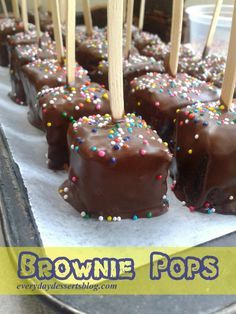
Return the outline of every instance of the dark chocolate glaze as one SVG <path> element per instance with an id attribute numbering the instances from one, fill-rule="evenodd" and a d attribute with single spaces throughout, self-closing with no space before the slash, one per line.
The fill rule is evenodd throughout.
<path id="1" fill-rule="evenodd" d="M 52 16 L 51 12 L 45 11 L 41 8 L 39 10 L 40 27 L 40 28 L 42 32 L 46 32 L 49 25 L 52 25 Z M 33 14 L 29 13 L 29 20 L 31 23 L 35 24 L 35 19 Z"/>
<path id="2" fill-rule="evenodd" d="M 108 91 L 102 88 L 97 83 L 89 83 L 85 84 L 77 84 L 71 88 L 63 86 L 49 89 L 42 90 L 38 95 L 38 114 L 42 121 L 46 134 L 48 145 L 48 166 L 50 169 L 59 170 L 64 168 L 68 165 L 69 161 L 67 141 L 67 130 L 70 123 L 82 117 L 97 114 L 101 114 L 110 113 L 109 100 Z"/>
<path id="3" fill-rule="evenodd" d="M 96 70 L 99 64 L 102 60 L 108 60 L 108 43 L 106 37 L 106 32 L 105 29 L 102 33 L 102 31 L 98 32 L 93 36 L 81 41 L 81 39 L 77 39 L 76 44 L 76 59 L 78 63 L 86 69 L 87 69 L 90 75 Z M 132 46 L 130 54 L 138 54 L 138 50 L 133 46 Z M 124 46 L 122 47 L 125 47 L 125 39 L 124 42 Z"/>
<path id="4" fill-rule="evenodd" d="M 56 60 L 41 60 L 39 59 L 35 61 L 22 67 L 22 81 L 26 95 L 26 102 L 29 108 L 28 117 L 30 123 L 36 127 L 42 129 L 42 122 L 39 116 L 36 108 L 37 104 L 37 95 L 39 91 L 46 87 L 53 87 L 62 86 L 67 84 L 66 70 L 66 66 L 61 64 Z M 82 67 L 77 65 L 76 70 L 76 83 L 89 82 L 90 80 L 87 74 L 87 71 L 82 68 Z"/>
<path id="5" fill-rule="evenodd" d="M 127 59 L 123 61 L 123 67 L 124 89 L 124 93 L 126 100 L 128 95 L 130 91 L 130 83 L 134 78 L 145 74 L 149 72 L 154 72 L 161 73 L 165 72 L 165 69 L 163 61 L 157 62 L 154 58 L 150 58 L 136 54 L 131 54 Z M 95 71 L 90 74 L 92 81 L 94 81 L 104 85 L 107 89 L 109 88 L 108 83 L 108 61 L 104 60 L 99 63 L 98 67 Z"/>
<path id="6" fill-rule="evenodd" d="M 219 90 L 216 88 L 202 81 L 196 79 L 185 74 L 177 74 L 176 79 L 167 74 L 148 73 L 147 75 L 136 78 L 131 82 L 131 92 L 129 98 L 127 109 L 127 112 L 134 112 L 137 114 L 142 116 L 152 128 L 156 130 L 163 140 L 168 142 L 172 150 L 173 146 L 173 138 L 175 126 L 174 121 L 176 117 L 176 111 L 181 108 L 194 104 L 200 101 L 208 102 L 218 100 L 219 98 Z"/>
<path id="7" fill-rule="evenodd" d="M 31 44 L 37 43 L 37 34 L 35 28 L 35 26 L 31 24 L 29 24 L 29 31 L 27 32 L 19 32 L 15 34 L 7 36 L 7 44 L 9 59 L 11 62 L 11 54 L 16 46 L 18 45 L 22 45 Z"/>
<path id="8" fill-rule="evenodd" d="M 199 104 L 195 106 L 186 108 L 178 112 L 176 123 L 176 141 L 175 154 L 177 169 L 174 191 L 177 197 L 182 201 L 184 201 L 191 211 L 198 210 L 206 213 L 217 212 L 223 214 L 236 214 L 236 111 L 225 112 L 218 102 L 207 104 Z M 234 111 L 236 108 L 236 100 L 234 103 Z"/>
<path id="9" fill-rule="evenodd" d="M 11 18 L 0 19 L 0 66 L 2 66 L 7 67 L 9 64 L 9 60 L 7 46 L 7 37 L 8 35 L 12 35 L 16 33 L 24 31 L 24 27 L 22 22 L 20 21 L 16 21 L 15 19 Z"/>
<path id="10" fill-rule="evenodd" d="M 133 34 L 133 39 L 135 47 L 141 52 L 145 47 L 149 45 L 149 46 L 154 45 L 161 44 L 162 42 L 159 36 L 155 34 L 150 33 L 142 31 L 141 32 L 137 31 L 134 33 Z"/>
<path id="11" fill-rule="evenodd" d="M 25 37 L 25 33 L 19 33 L 16 35 L 21 35 L 22 39 L 22 42 L 16 46 L 11 46 L 10 69 L 10 73 L 11 83 L 12 89 L 9 95 L 12 100 L 18 104 L 25 105 L 25 101 L 26 99 L 24 87 L 22 83 L 22 77 L 21 70 L 22 66 L 34 61 L 37 59 L 49 59 L 56 58 L 55 44 L 51 42 L 49 35 L 44 33 L 40 39 L 39 43 L 28 44 L 26 39 L 29 35 L 28 33 Z M 18 42 L 20 41 L 19 38 L 21 36 L 18 36 Z M 31 42 L 30 38 L 28 42 Z M 10 40 L 13 41 L 13 39 Z"/>
<path id="12" fill-rule="evenodd" d="M 103 35 L 101 31 L 101 37 L 99 36 L 94 38 L 92 37 L 82 39 L 84 38 L 80 36 L 77 38 L 76 45 L 76 59 L 79 64 L 89 71 L 93 71 L 98 65 L 100 61 L 104 59 L 106 60 L 108 59 L 107 50 L 108 45 L 107 43 L 106 36 L 104 39 L 104 33 Z"/>
<path id="13" fill-rule="evenodd" d="M 226 61 L 224 57 L 219 56 L 214 54 L 208 56 L 204 59 L 199 59 L 198 57 L 190 58 L 185 57 L 185 58 L 180 59 L 179 66 L 179 72 L 181 72 L 186 73 L 199 79 L 214 83 L 216 86 L 221 87 L 222 84 Z"/>
<path id="14" fill-rule="evenodd" d="M 165 60 L 168 56 L 170 52 L 170 44 L 166 44 L 161 42 L 153 45 L 148 45 L 140 52 L 141 54 L 146 56 L 155 58 L 157 61 L 161 60 Z M 179 55 L 180 59 L 183 58 L 192 58 L 194 57 L 194 53 L 190 46 L 188 45 L 181 45 Z"/>
<path id="15" fill-rule="evenodd" d="M 150 129 L 144 121 L 133 115 L 126 116 L 123 121 L 116 124 L 111 123 L 111 117 L 108 115 L 104 117 L 96 116 L 82 119 L 70 126 L 68 133 L 68 143 L 70 150 L 70 159 L 69 178 L 62 186 L 59 191 L 66 201 L 67 201 L 79 211 L 85 211 L 89 216 L 102 217 L 116 220 L 117 217 L 126 218 L 150 217 L 159 215 L 167 211 L 168 205 L 166 198 L 167 186 L 166 181 L 168 170 L 171 160 L 171 156 L 167 148 L 155 132 Z"/>

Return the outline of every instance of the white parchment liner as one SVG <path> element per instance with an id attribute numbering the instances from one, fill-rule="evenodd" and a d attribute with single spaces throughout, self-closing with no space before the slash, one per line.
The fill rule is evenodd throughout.
<path id="1" fill-rule="evenodd" d="M 67 177 L 66 172 L 53 172 L 47 169 L 45 155 L 47 151 L 47 145 L 44 133 L 31 126 L 27 120 L 27 108 L 15 104 L 7 97 L 10 87 L 8 69 L 0 68 L 0 122 L 6 136 L 15 161 L 19 166 L 28 194 L 35 219 L 44 246 L 159 246 L 175 246 L 184 247 L 197 245 L 232 232 L 236 230 L 236 216 L 226 216 L 215 214 L 190 213 L 188 209 L 180 204 L 170 191 L 169 193 L 170 207 L 169 212 L 158 218 L 146 219 L 141 219 L 137 221 L 127 220 L 111 223 L 105 221 L 101 222 L 94 219 L 84 220 L 77 211 L 61 199 L 57 191 L 58 187 Z"/>

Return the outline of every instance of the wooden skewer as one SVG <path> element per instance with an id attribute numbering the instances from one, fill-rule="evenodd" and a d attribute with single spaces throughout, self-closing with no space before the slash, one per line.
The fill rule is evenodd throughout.
<path id="1" fill-rule="evenodd" d="M 57 58 L 59 62 L 63 62 L 62 61 L 65 55 L 64 54 L 63 42 L 62 37 L 61 26 L 59 8 L 59 0 L 53 0 L 54 2 L 54 8 L 52 11 L 52 15 L 54 27 L 54 35 L 56 43 Z"/>
<path id="2" fill-rule="evenodd" d="M 222 5 L 223 1 L 224 0 L 217 0 L 214 12 L 211 23 L 207 38 L 204 49 L 202 54 L 202 58 L 205 58 L 208 54 L 213 40 L 216 29 L 218 19 L 220 15 Z"/>
<path id="3" fill-rule="evenodd" d="M 126 39 L 125 54 L 125 58 L 128 58 L 131 48 L 132 40 L 132 32 L 133 18 L 134 0 L 128 0 L 127 13 L 127 23 L 126 28 L 127 26 L 126 33 Z"/>
<path id="4" fill-rule="evenodd" d="M 90 6 L 90 1 L 88 0 L 83 0 L 83 12 L 85 25 L 86 27 L 87 35 L 91 36 L 93 32 L 93 27 L 91 11 Z"/>
<path id="5" fill-rule="evenodd" d="M 21 1 L 22 18 L 24 26 L 25 31 L 27 32 L 29 31 L 28 22 L 28 15 L 27 4 L 27 0 L 21 0 L 22 2 Z"/>
<path id="6" fill-rule="evenodd" d="M 76 4 L 75 0 L 71 0 L 67 1 L 67 17 L 66 21 L 67 31 L 67 39 L 66 37 L 67 45 L 67 80 L 68 84 L 74 83 L 75 79 L 75 30 L 76 24 L 75 20 L 76 16 Z"/>
<path id="7" fill-rule="evenodd" d="M 34 0 L 34 13 L 35 23 L 37 35 L 38 40 L 40 39 L 41 35 L 40 22 L 39 13 L 38 8 L 39 10 L 39 0 Z"/>
<path id="8" fill-rule="evenodd" d="M 12 0 L 13 14 L 16 19 L 19 19 L 20 17 L 19 7 L 18 0 Z"/>
<path id="9" fill-rule="evenodd" d="M 140 8 L 139 21 L 139 31 L 142 31 L 143 29 L 144 24 L 145 10 L 145 2 L 146 2 L 145 0 L 141 0 Z"/>
<path id="10" fill-rule="evenodd" d="M 45 7 L 48 12 L 52 12 L 53 11 L 52 8 L 52 4 L 51 0 L 46 0 L 45 3 Z"/>
<path id="11" fill-rule="evenodd" d="M 2 9 L 3 9 L 4 16 L 8 18 L 9 17 L 7 8 L 5 0 L 1 0 Z"/>
<path id="12" fill-rule="evenodd" d="M 236 1 L 235 3 L 233 13 L 233 17 L 230 37 L 229 46 L 226 64 L 226 67 L 223 81 L 221 95 L 221 101 L 224 106 L 229 110 L 232 104 L 233 96 L 235 87 L 236 79 L 236 31 L 235 33 L 236 25 Z"/>
<path id="13" fill-rule="evenodd" d="M 122 119 L 124 114 L 124 106 L 123 83 L 123 1 L 119 0 L 108 1 L 108 52 L 109 74 L 110 104 L 112 115 L 114 121 Z"/>
<path id="14" fill-rule="evenodd" d="M 182 26 L 183 20 L 183 13 L 184 5 L 183 0 L 173 0 L 172 15 L 171 36 L 171 44 L 170 53 L 169 66 L 170 74 L 175 77 L 177 73 L 179 57 L 179 51 L 181 43 Z"/>
<path id="15" fill-rule="evenodd" d="M 60 12 L 61 22 L 63 26 L 66 22 L 66 14 L 67 10 L 66 5 L 66 0 L 60 0 Z"/>
<path id="16" fill-rule="evenodd" d="M 123 6 L 123 23 L 124 25 L 127 21 L 127 0 L 122 0 L 124 1 Z"/>

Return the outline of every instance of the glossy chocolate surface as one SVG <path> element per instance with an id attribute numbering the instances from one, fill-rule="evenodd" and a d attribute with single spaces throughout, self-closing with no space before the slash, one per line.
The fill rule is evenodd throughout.
<path id="1" fill-rule="evenodd" d="M 100 62 L 104 60 L 108 60 L 108 48 L 107 35 L 106 30 L 101 31 L 101 29 L 99 32 L 95 32 L 94 35 L 83 40 L 80 39 L 82 38 L 77 38 L 76 47 L 76 59 L 79 64 L 89 71 L 89 74 L 93 73 L 97 68 Z M 138 54 L 138 50 L 133 46 L 132 46 L 130 54 Z M 125 39 L 124 37 L 123 47 L 124 49 L 125 45 Z"/>
<path id="2" fill-rule="evenodd" d="M 65 65 L 61 65 L 57 60 L 41 60 L 39 59 L 35 61 L 22 67 L 22 81 L 26 95 L 26 102 L 29 108 L 28 117 L 31 124 L 41 129 L 42 129 L 42 122 L 38 115 L 38 113 L 36 109 L 37 99 L 36 97 L 39 91 L 46 87 L 53 87 L 62 86 L 67 84 L 67 79 L 66 74 L 67 70 Z M 87 74 L 87 71 L 82 68 L 82 67 L 77 65 L 76 70 L 76 82 L 79 83 L 90 81 L 90 79 Z"/>
<path id="3" fill-rule="evenodd" d="M 154 72 L 161 73 L 165 72 L 165 69 L 163 61 L 157 62 L 154 58 L 150 58 L 136 54 L 130 54 L 129 58 L 123 61 L 123 67 L 124 89 L 124 93 L 126 97 L 128 95 L 130 83 L 134 78 L 145 74 L 149 72 Z M 91 73 L 91 79 L 94 81 L 104 85 L 108 89 L 108 60 L 104 60 L 99 63 L 97 70 Z"/>
<path id="4" fill-rule="evenodd" d="M 8 35 L 12 35 L 16 33 L 24 31 L 24 27 L 22 22 L 20 21 L 16 21 L 15 19 L 11 18 L 0 19 L 0 66 L 2 66 L 7 67 L 9 63 L 8 51 L 7 48 L 7 37 Z"/>
<path id="5" fill-rule="evenodd" d="M 161 44 L 162 42 L 159 36 L 155 34 L 152 34 L 147 32 L 141 31 L 143 32 L 135 31 L 137 32 L 133 33 L 133 39 L 135 47 L 141 52 L 145 47 L 149 45 L 149 46 L 154 45 Z"/>
<path id="6" fill-rule="evenodd" d="M 167 188 L 166 181 L 168 170 L 171 160 L 171 156 L 167 148 L 155 132 L 150 129 L 144 121 L 133 115 L 128 115 L 123 120 L 118 123 L 112 123 L 110 115 L 102 117 L 100 115 L 82 119 L 70 126 L 68 134 L 68 142 L 70 150 L 70 159 L 69 178 L 62 186 L 59 191 L 64 199 L 78 210 L 86 212 L 88 216 L 102 217 L 115 220 L 119 217 L 137 219 L 140 217 L 150 217 L 157 216 L 165 212 L 169 206 L 166 197 Z"/>
<path id="7" fill-rule="evenodd" d="M 161 42 L 153 45 L 147 45 L 144 49 L 140 51 L 141 54 L 146 56 L 155 58 L 157 61 L 162 60 L 164 60 L 168 58 L 170 51 L 170 44 L 166 44 Z M 179 53 L 179 57 L 182 58 L 192 58 L 194 57 L 194 53 L 190 46 L 188 45 L 181 45 Z"/>
<path id="8" fill-rule="evenodd" d="M 174 122 L 177 110 L 196 103 L 200 101 L 209 102 L 219 99 L 219 90 L 216 88 L 204 82 L 185 74 L 179 74 L 174 78 L 167 74 L 149 73 L 148 74 L 134 79 L 131 83 L 131 91 L 127 108 L 127 112 L 134 112 L 137 114 L 142 116 L 152 128 L 156 130 L 163 140 L 168 142 L 172 148 L 173 142 L 173 136 L 175 127 Z"/>
<path id="9" fill-rule="evenodd" d="M 184 201 L 191 211 L 198 210 L 207 213 L 217 212 L 223 214 L 236 214 L 236 111 L 225 112 L 218 102 L 207 104 L 199 104 L 195 106 L 186 108 L 178 112 L 177 116 L 176 125 L 177 130 L 176 135 L 176 141 L 175 154 L 177 167 L 176 182 L 174 190 L 177 197 L 182 201 Z M 236 100 L 234 106 L 234 111 L 236 108 Z"/>
<path id="10" fill-rule="evenodd" d="M 85 84 L 77 84 L 72 87 L 64 86 L 42 90 L 38 95 L 38 114 L 42 121 L 46 134 L 48 145 L 48 167 L 55 170 L 59 170 L 68 166 L 69 160 L 67 142 L 67 130 L 70 123 L 82 117 L 91 115 L 100 114 L 102 115 L 110 112 L 108 91 L 102 88 L 97 84 L 88 82 Z"/>
<path id="11" fill-rule="evenodd" d="M 11 83 L 12 89 L 9 95 L 13 101 L 19 104 L 24 105 L 26 99 L 24 87 L 22 83 L 23 77 L 21 71 L 22 66 L 23 66 L 38 59 L 56 59 L 56 55 L 55 44 L 51 40 L 48 34 L 43 34 L 40 39 L 39 43 L 31 44 L 27 44 L 23 43 L 14 47 L 11 52 L 10 67 L 10 71 Z M 24 34 L 23 32 L 18 34 Z"/>

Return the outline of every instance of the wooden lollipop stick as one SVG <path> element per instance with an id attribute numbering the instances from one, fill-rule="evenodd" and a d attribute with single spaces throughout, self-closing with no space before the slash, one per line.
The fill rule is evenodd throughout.
<path id="1" fill-rule="evenodd" d="M 67 80 L 68 84 L 73 83 L 75 80 L 75 34 L 76 20 L 75 22 L 76 14 L 76 4 L 75 0 L 71 0 L 67 1 L 67 17 L 66 21 L 67 31 L 67 35 L 66 39 L 67 43 L 66 47 L 67 49 Z"/>
<path id="2" fill-rule="evenodd" d="M 127 0 L 122 0 L 124 1 L 123 6 L 123 23 L 125 24 L 127 21 Z"/>
<path id="3" fill-rule="evenodd" d="M 182 25 L 183 21 L 183 17 L 184 1 L 182 0 L 173 0 L 172 14 L 171 35 L 171 44 L 170 53 L 169 66 L 170 74 L 175 77 L 177 73 L 179 57 L 179 51 L 181 43 Z"/>
<path id="4" fill-rule="evenodd" d="M 128 0 L 127 13 L 127 22 L 126 39 L 125 54 L 125 58 L 128 58 L 131 48 L 132 40 L 132 30 L 133 18 L 134 0 Z"/>
<path id="5" fill-rule="evenodd" d="M 143 29 L 144 24 L 145 10 L 145 2 L 146 2 L 145 0 L 141 0 L 140 8 L 139 21 L 139 31 L 142 31 Z"/>
<path id="6" fill-rule="evenodd" d="M 8 17 L 8 15 L 9 17 L 8 12 L 5 0 L 1 0 L 2 9 L 5 17 Z"/>
<path id="7" fill-rule="evenodd" d="M 110 103 L 113 120 L 119 120 L 123 118 L 124 112 L 124 106 L 123 83 L 123 1 L 119 0 L 109 0 L 108 3 L 108 52 L 109 74 Z"/>
<path id="8" fill-rule="evenodd" d="M 83 10 L 84 20 L 86 28 L 87 33 L 90 37 L 92 35 L 93 31 L 92 14 L 91 16 L 90 1 L 88 0 L 83 0 Z"/>
<path id="9" fill-rule="evenodd" d="M 27 0 L 21 0 L 21 6 L 22 14 L 22 18 L 24 26 L 25 31 L 28 32 L 29 28 L 28 27 L 28 15 L 27 4 Z"/>
<path id="10" fill-rule="evenodd" d="M 19 19 L 20 18 L 19 5 L 18 0 L 12 0 L 13 14 L 16 19 Z"/>
<path id="11" fill-rule="evenodd" d="M 202 58 L 205 58 L 208 54 L 213 40 L 217 24 L 218 19 L 220 15 L 222 5 L 223 1 L 224 0 L 217 0 L 214 12 L 211 23 L 207 38 L 204 49 L 202 54 Z"/>
<path id="12" fill-rule="evenodd" d="M 59 4 L 59 0 L 53 0 L 54 7 L 52 11 L 52 15 L 54 28 L 54 35 L 56 43 L 57 58 L 59 62 L 61 62 L 65 55 L 64 54 L 63 42 L 62 38 L 61 25 L 60 19 Z"/>
<path id="13" fill-rule="evenodd" d="M 60 0 L 60 12 L 61 22 L 63 26 L 66 22 L 66 14 L 67 10 L 66 5 L 66 0 Z"/>
<path id="14" fill-rule="evenodd" d="M 225 73 L 223 81 L 222 89 L 221 94 L 221 101 L 224 106 L 229 110 L 232 104 L 232 103 L 235 86 L 236 80 L 236 31 L 235 33 L 236 25 L 236 2 L 234 5 L 233 16 L 229 45 L 228 53 L 227 57 Z"/>
<path id="15" fill-rule="evenodd" d="M 39 13 L 39 0 L 34 0 L 34 13 L 35 23 L 37 35 L 38 41 L 41 36 L 40 22 Z"/>

